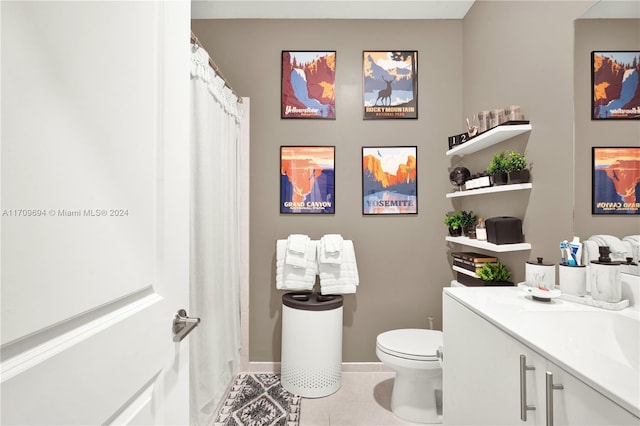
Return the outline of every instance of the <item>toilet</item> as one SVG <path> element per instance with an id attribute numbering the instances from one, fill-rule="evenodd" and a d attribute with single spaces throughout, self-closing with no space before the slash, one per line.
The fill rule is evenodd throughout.
<path id="1" fill-rule="evenodd" d="M 395 371 L 396 375 L 392 392 L 391 403 L 391 411 L 399 418 L 418 423 L 442 423 L 442 414 L 437 411 L 441 407 L 442 383 L 442 369 L 437 353 L 442 344 L 442 332 L 437 330 L 417 329 L 398 329 L 381 333 L 376 338 L 376 354 L 382 363 Z"/>

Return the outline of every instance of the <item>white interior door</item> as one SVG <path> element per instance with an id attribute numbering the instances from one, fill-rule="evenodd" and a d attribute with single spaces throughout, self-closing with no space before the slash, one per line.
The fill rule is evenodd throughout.
<path id="1" fill-rule="evenodd" d="M 189 2 L 1 1 L 0 6 L 1 28 L 2 245 L 1 274 L 1 424 L 188 424 L 188 339 L 174 344 L 171 328 L 174 313 L 180 308 L 188 308 L 189 132 Z"/>

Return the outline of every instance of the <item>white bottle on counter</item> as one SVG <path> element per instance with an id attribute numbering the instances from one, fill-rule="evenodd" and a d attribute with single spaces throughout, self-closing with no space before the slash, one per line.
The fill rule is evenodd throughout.
<path id="1" fill-rule="evenodd" d="M 486 241 L 487 239 L 487 235 L 486 226 L 483 218 L 479 218 L 478 220 L 478 224 L 476 226 L 476 239 L 479 241 Z"/>

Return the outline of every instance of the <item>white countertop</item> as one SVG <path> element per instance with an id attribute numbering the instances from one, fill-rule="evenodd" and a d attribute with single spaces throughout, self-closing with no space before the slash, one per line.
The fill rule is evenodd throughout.
<path id="1" fill-rule="evenodd" d="M 510 335 L 640 418 L 640 311 L 637 307 L 615 312 L 558 299 L 547 302 L 536 301 L 528 294 L 516 287 L 453 287 L 444 289 L 444 293 L 456 300 Z"/>

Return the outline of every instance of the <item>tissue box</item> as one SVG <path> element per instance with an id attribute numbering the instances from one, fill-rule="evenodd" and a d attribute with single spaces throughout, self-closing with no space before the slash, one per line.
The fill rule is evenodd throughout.
<path id="1" fill-rule="evenodd" d="M 499 245 L 504 244 L 523 243 L 522 224 L 521 219 L 514 217 L 502 216 L 498 217 L 487 218 L 485 221 L 487 233 L 487 241 Z"/>

